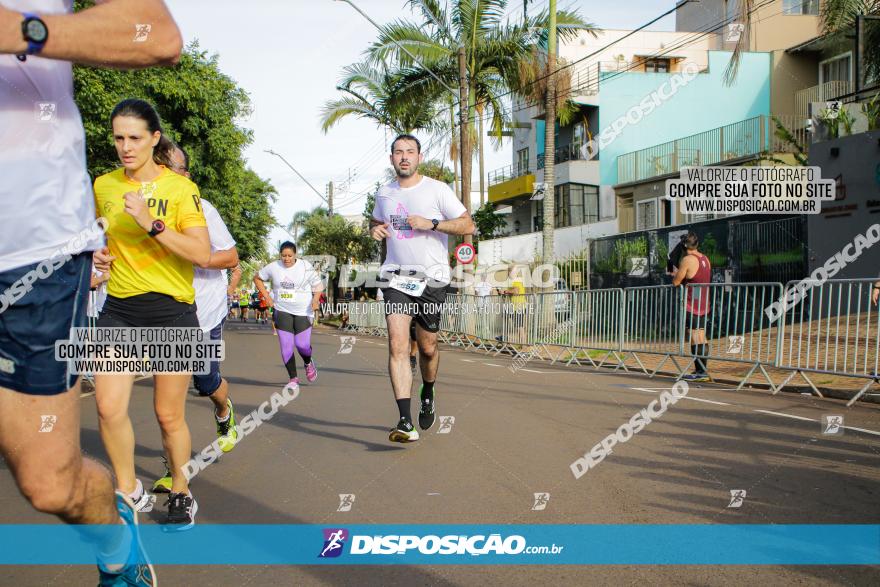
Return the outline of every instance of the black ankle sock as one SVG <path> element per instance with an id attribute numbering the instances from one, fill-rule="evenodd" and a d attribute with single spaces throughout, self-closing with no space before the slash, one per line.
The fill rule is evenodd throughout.
<path id="1" fill-rule="evenodd" d="M 424 380 L 422 390 L 422 399 L 428 399 L 433 402 L 434 398 L 434 386 L 435 382 L 433 381 L 429 382 Z"/>
<path id="2" fill-rule="evenodd" d="M 701 348 L 699 353 L 703 356 L 699 360 L 701 364 L 702 368 L 702 373 L 707 375 L 708 371 L 708 358 L 707 358 L 709 351 L 708 344 L 704 343 L 700 345 Z"/>
<path id="3" fill-rule="evenodd" d="M 311 356 L 307 357 L 303 357 L 304 366 L 310 364 L 312 360 Z"/>
<path id="4" fill-rule="evenodd" d="M 399 411 L 400 417 L 406 419 L 408 422 L 412 422 L 410 405 L 411 401 L 410 398 L 405 398 L 403 399 L 397 399 L 396 401 Z"/>

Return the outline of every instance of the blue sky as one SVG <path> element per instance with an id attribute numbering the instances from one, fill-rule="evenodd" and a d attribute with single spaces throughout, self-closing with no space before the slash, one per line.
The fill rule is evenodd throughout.
<path id="1" fill-rule="evenodd" d="M 322 104 L 337 95 L 335 88 L 343 66 L 358 61 L 363 50 L 375 38 L 376 30 L 346 3 L 327 0 L 166 0 L 187 43 L 197 39 L 204 50 L 219 54 L 220 68 L 250 94 L 255 113 L 242 124 L 254 130 L 255 142 L 245 153 L 251 167 L 275 186 L 280 197 L 272 209 L 277 220 L 285 225 L 297 210 L 310 209 L 322 203 L 321 199 L 277 158 L 263 152 L 270 148 L 284 155 L 322 194 L 328 181 L 340 182 L 354 175 L 350 191 L 336 194 L 342 214 L 356 214 L 363 210 L 366 195 L 359 195 L 383 177 L 387 164 L 386 133 L 367 120 L 344 120 L 325 135 L 320 130 L 319 115 Z M 575 9 L 600 28 L 635 28 L 674 6 L 676 0 L 625 0 L 625 4 L 594 0 L 558 0 L 558 9 Z M 403 0 L 355 0 L 359 7 L 379 24 L 410 15 Z M 497 152 L 486 152 L 486 170 L 491 170 L 511 163 L 507 143 Z M 522 14 L 522 0 L 507 3 L 510 16 Z M 657 30 L 674 30 L 674 21 L 669 17 L 651 28 Z M 547 1 L 529 0 L 530 14 L 548 5 Z M 278 228 L 269 236 L 272 243 L 287 236 Z"/>

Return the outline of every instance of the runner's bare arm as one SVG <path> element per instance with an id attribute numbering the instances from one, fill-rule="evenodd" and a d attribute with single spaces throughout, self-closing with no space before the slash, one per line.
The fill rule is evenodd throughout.
<path id="1" fill-rule="evenodd" d="M 231 269 L 237 267 L 239 263 L 239 259 L 237 249 L 234 247 L 227 250 L 211 252 L 208 262 L 205 264 L 199 266 L 203 269 L 216 269 L 214 270 Z"/>
<path id="2" fill-rule="evenodd" d="M 185 228 L 182 232 L 178 232 L 168 225 L 165 230 L 154 237 L 157 242 L 173 253 L 195 265 L 202 266 L 210 260 L 211 253 L 209 236 L 207 226 L 196 226 Z M 151 232 L 153 220 L 145 199 L 135 192 L 129 192 L 124 195 L 125 212 L 129 214 L 145 232 Z"/>
<path id="3" fill-rule="evenodd" d="M 465 211 L 460 217 L 453 219 L 440 221 L 435 230 L 449 235 L 460 236 L 473 234 L 475 230 L 475 225 L 469 213 Z M 432 221 L 421 216 L 415 215 L 407 217 L 407 222 L 416 230 L 430 231 L 433 226 Z"/>
<path id="4" fill-rule="evenodd" d="M 232 268 L 229 286 L 228 290 L 230 294 L 233 294 L 238 287 L 241 280 L 242 274 L 241 266 L 237 264 L 234 268 Z"/>
<path id="5" fill-rule="evenodd" d="M 163 0 L 99 0 L 94 7 L 72 14 L 52 14 L 40 15 L 49 30 L 49 37 L 39 57 L 104 67 L 133 68 L 175 64 L 179 60 L 182 44 L 180 32 Z M 27 52 L 27 44 L 23 38 L 21 27 L 23 18 L 20 12 L 0 7 L 0 54 L 19 54 Z"/>
<path id="6" fill-rule="evenodd" d="M 698 263 L 694 257 L 686 254 L 682 259 L 677 271 L 672 282 L 673 286 L 677 286 L 681 285 L 684 279 L 688 277 L 689 269 L 695 269 L 694 265 Z M 695 270 L 690 272 L 690 277 L 694 276 Z"/>

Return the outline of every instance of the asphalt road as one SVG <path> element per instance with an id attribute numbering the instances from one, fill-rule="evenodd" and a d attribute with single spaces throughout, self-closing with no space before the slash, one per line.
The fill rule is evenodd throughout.
<path id="1" fill-rule="evenodd" d="M 692 385 L 687 396 L 578 480 L 569 465 L 670 386 L 672 381 L 621 373 L 531 363 L 513 373 L 510 360 L 443 346 L 437 396 L 438 416 L 455 418 L 449 433 L 437 434 L 438 425 L 414 445 L 396 445 L 386 438 L 398 418 L 386 372 L 386 339 L 358 336 L 351 353 L 341 355 L 338 331 L 320 328 L 313 339 L 320 373 L 317 383 L 303 386 L 301 395 L 193 481 L 200 523 L 367 524 L 463 523 L 468 524 L 783 524 L 880 523 L 880 411 L 873 405 L 845 408 L 843 402 L 702 384 Z M 702 585 L 769 584 L 880 585 L 880 569 L 874 567 L 742 566 L 436 566 L 298 566 L 159 567 L 160 585 L 534 585 L 540 582 L 576 585 L 665 584 Z M 239 415 L 254 410 L 287 380 L 270 327 L 235 323 L 226 328 L 228 358 L 223 366 Z M 135 430 L 138 473 L 147 484 L 162 473 L 160 436 L 152 409 L 149 381 L 138 382 L 130 410 Z M 32 567 L 0 567 L 1 585 L 95 585 L 94 567 Z M 18 495 L 8 471 L 0 470 L 0 523 L 48 523 L 52 519 L 33 512 Z M 210 401 L 190 396 L 187 413 L 196 450 L 215 439 Z M 107 462 L 98 434 L 93 396 L 83 396 L 83 450 Z M 844 414 L 846 429 L 842 436 L 822 435 L 820 421 L 825 414 Z M 339 512 L 339 493 L 356 495 L 351 511 Z M 730 508 L 730 490 L 747 490 L 741 508 Z M 550 493 L 546 509 L 533 511 L 534 493 Z M 154 523 L 165 513 L 160 501 L 154 513 L 142 516 L 142 523 Z"/>

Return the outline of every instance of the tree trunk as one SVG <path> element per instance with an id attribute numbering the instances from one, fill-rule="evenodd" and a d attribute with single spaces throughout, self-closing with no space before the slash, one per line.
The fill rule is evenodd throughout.
<path id="1" fill-rule="evenodd" d="M 459 90 L 460 130 L 461 142 L 460 146 L 461 164 L 461 201 L 469 214 L 471 210 L 470 194 L 472 154 L 470 143 L 470 105 L 468 91 L 467 66 L 466 61 L 465 48 L 462 44 L 459 50 L 458 58 L 459 64 Z M 464 242 L 472 245 L 472 235 L 465 235 Z"/>
<path id="2" fill-rule="evenodd" d="M 543 211 L 543 243 L 542 264 L 549 264 L 553 262 L 554 253 L 555 195 L 555 178 L 554 174 L 555 154 L 556 91 L 556 81 L 555 77 L 556 61 L 556 0 L 550 0 L 548 43 L 548 54 L 547 58 L 548 70 L 546 103 L 545 134 L 544 190 Z"/>
<path id="3" fill-rule="evenodd" d="M 478 113 L 479 117 L 479 172 L 480 176 L 479 180 L 480 184 L 480 203 L 481 207 L 486 204 L 485 187 L 484 153 L 484 135 L 483 118 L 481 113 Z"/>

